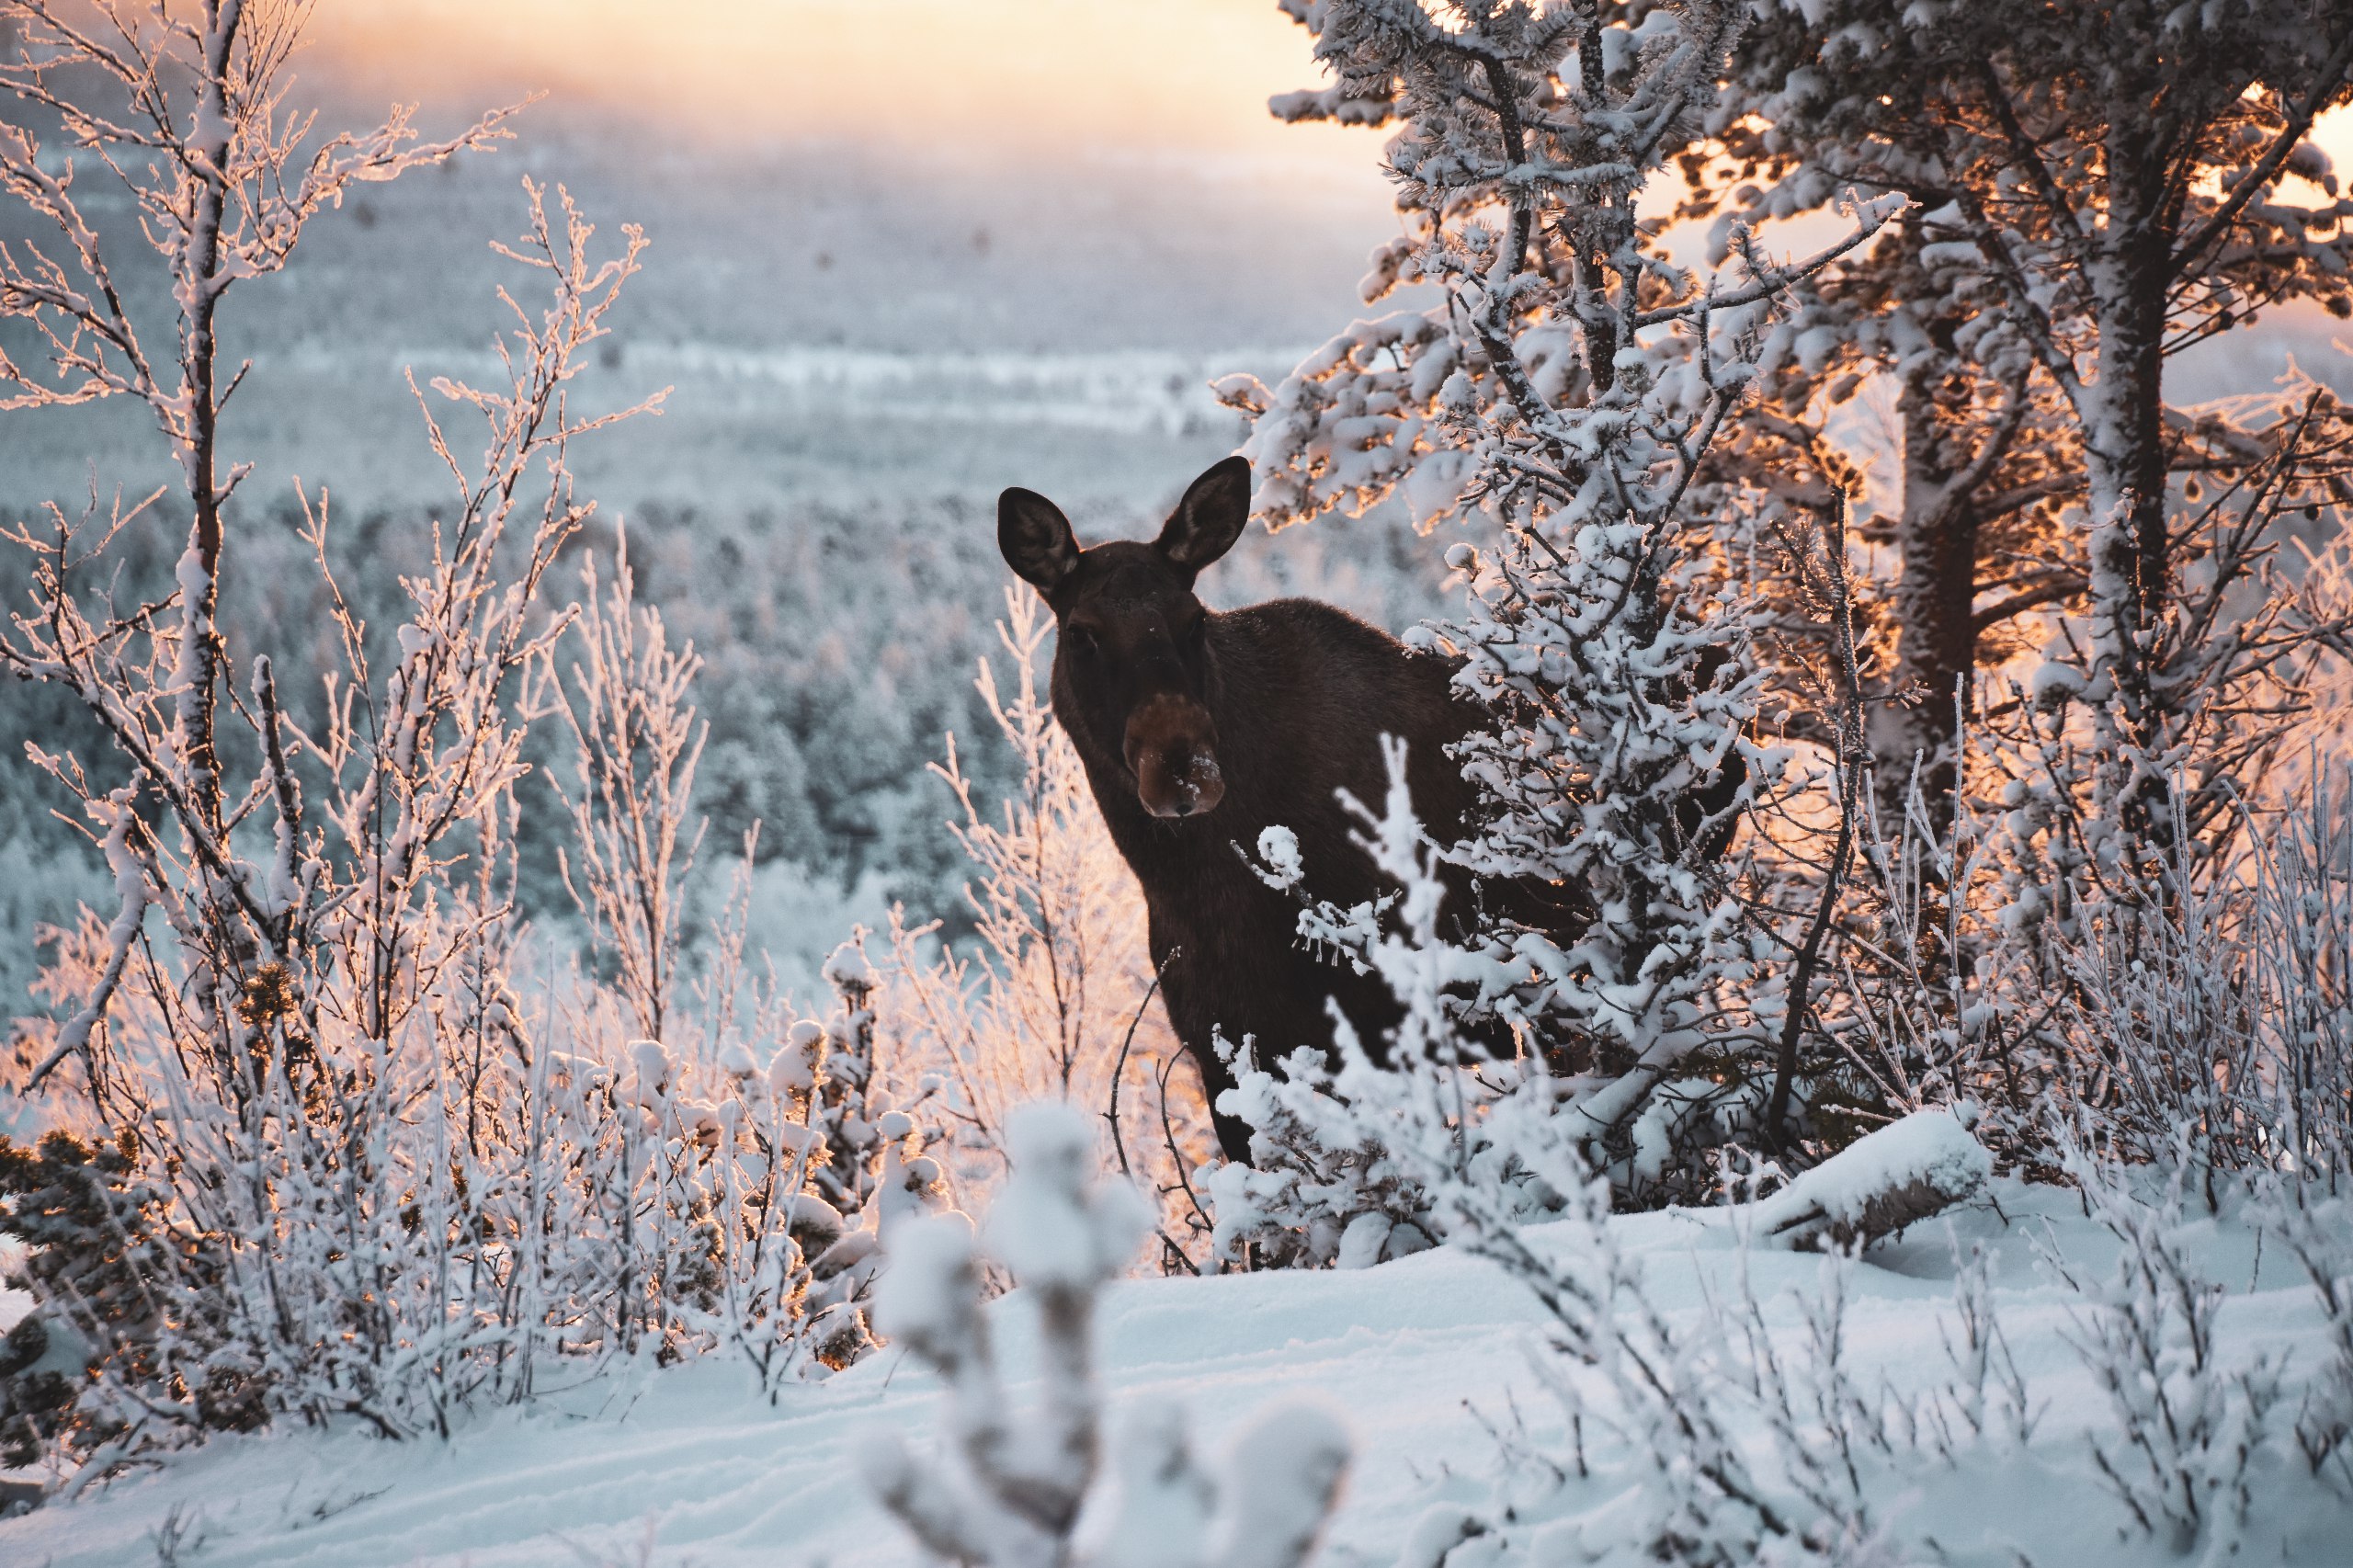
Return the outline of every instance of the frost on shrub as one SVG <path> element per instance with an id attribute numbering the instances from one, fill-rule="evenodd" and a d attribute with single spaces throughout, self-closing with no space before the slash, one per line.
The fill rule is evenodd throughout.
<path id="1" fill-rule="evenodd" d="M 891 951 L 874 1004 L 894 1043 L 893 1088 L 904 1095 L 909 1078 L 927 1078 L 937 1086 L 928 1108 L 947 1131 L 937 1151 L 957 1199 L 972 1208 L 1006 1168 L 1005 1128 L 1014 1107 L 1044 1097 L 1101 1108 L 1110 1159 L 1154 1195 L 1164 1267 L 1190 1271 L 1201 1230 L 1189 1176 L 1211 1144 L 1198 1076 L 1167 1025 L 1147 946 L 1142 893 L 1106 829 L 1074 749 L 1054 721 L 1041 687 L 1051 619 L 1027 587 L 1007 594 L 999 632 L 1014 677 L 1001 687 L 993 662 L 982 661 L 975 688 L 1021 769 L 1017 785 L 994 821 L 976 799 L 951 737 L 947 762 L 932 770 L 953 791 L 958 815 L 949 825 L 973 874 L 964 892 L 975 919 L 972 941 L 926 949 L 933 927 L 911 927 L 894 913 Z"/>
<path id="2" fill-rule="evenodd" d="M 1556 1157 L 1574 1144 L 1560 1126 L 1495 1118 L 1495 1106 L 1516 1089 L 1533 1096 L 1543 1090 L 1515 1085 L 1514 1063 L 1392 1059 L 1376 1066 L 1343 1023 L 1334 1068 L 1324 1052 L 1302 1048 L 1273 1070 L 1243 1067 L 1221 1104 L 1253 1128 L 1250 1164 L 1221 1163 L 1205 1168 L 1201 1191 L 1211 1211 L 1214 1256 L 1257 1267 L 1363 1267 L 1427 1249 L 1445 1238 L 1446 1221 L 1409 1160 L 1395 1157 L 1397 1139 L 1432 1136 L 1428 1107 L 1439 1104 L 1438 1136 L 1457 1147 L 1464 1178 L 1492 1185 L 1519 1219 L 1539 1220 L 1554 1213 L 1562 1201 L 1524 1150 L 1504 1140 L 1505 1129 L 1533 1140 L 1542 1157 Z"/>
<path id="3" fill-rule="evenodd" d="M 1331 1417 L 1310 1408 L 1282 1409 L 1262 1417 L 1238 1440 L 1222 1478 L 1205 1470 L 1193 1455 L 1181 1415 L 1163 1405 L 1137 1410 L 1104 1453 L 1102 1395 L 1095 1376 L 1092 1324 L 1102 1288 L 1124 1272 L 1150 1229 L 1151 1207 L 1125 1182 L 1093 1180 L 1095 1135 L 1086 1117 L 1069 1107 L 1040 1104 L 1019 1108 L 1005 1125 L 1012 1169 L 978 1239 L 1036 1301 L 1040 1336 L 1040 1386 L 1033 1406 L 1015 1408 L 1000 1379 L 982 1300 L 977 1238 L 961 1215 L 921 1220 L 896 1232 L 877 1305 L 877 1328 L 935 1370 L 945 1384 L 940 1452 L 920 1459 L 894 1436 L 877 1437 L 859 1457 L 870 1488 L 926 1549 L 943 1560 L 991 1568 L 1037 1568 L 1086 1562 L 1107 1568 L 1297 1568 L 1312 1554 L 1346 1470 L 1348 1443 Z M 1082 1517 L 1108 1483 L 1108 1524 L 1086 1550 L 1074 1540 Z"/>
<path id="4" fill-rule="evenodd" d="M 1427 1140 L 1415 1165 L 1449 1219 L 1448 1243 L 1488 1259 L 1537 1300 L 1544 1313 L 1541 1347 L 1531 1358 L 1537 1390 L 1561 1405 L 1560 1437 L 1534 1437 L 1519 1423 L 1491 1425 L 1501 1450 L 1481 1484 L 1433 1506 L 1411 1531 L 1400 1568 L 1624 1560 L 1716 1565 L 1765 1562 L 1826 1565 L 1881 1562 L 1881 1509 L 1913 1464 L 1914 1417 L 1896 1399 L 1861 1381 L 1845 1358 L 1847 1258 L 1825 1259 L 1817 1290 L 1799 1296 L 1797 1342 L 1779 1337 L 1744 1269 L 1732 1300 L 1712 1301 L 1694 1321 L 1665 1311 L 1609 1226 L 1609 1183 L 1586 1176 L 1573 1148 L 1551 1176 L 1564 1203 L 1540 1240 L 1490 1194 L 1454 1179 Z M 1505 1105 L 1500 1116 L 1529 1117 L 1527 1105 Z"/>
<path id="5" fill-rule="evenodd" d="M 2223 1291 L 2197 1258 L 2211 1223 L 2186 1213 L 2181 1174 L 2079 1159 L 2075 1166 L 2093 1221 L 2119 1244 L 2114 1264 L 2079 1269 L 2080 1248 L 2043 1248 L 2049 1279 L 2011 1298 L 2033 1315 L 2059 1314 L 2065 1325 L 2030 1357 L 2015 1353 L 1996 1304 L 1988 1247 L 1954 1244 L 1953 1284 L 1940 1316 L 1946 1366 L 1887 1365 L 1916 1344 L 1907 1335 L 1883 1344 L 1848 1312 L 1852 1256 L 1826 1256 L 1811 1279 L 1771 1292 L 1756 1282 L 1772 1199 L 1729 1211 L 1728 1280 L 1693 1292 L 1657 1253 L 1630 1256 L 1597 1182 L 1553 1225 L 1521 1234 L 1469 1209 L 1449 1243 L 1488 1257 L 1543 1305 L 1546 1333 L 1529 1386 L 1559 1404 L 1557 1421 L 1534 1420 L 1518 1395 L 1487 1421 L 1497 1452 L 1451 1468 L 1399 1554 L 1400 1564 L 1481 1568 L 1566 1562 L 1858 1564 L 2048 1560 L 2114 1528 L 2120 1561 L 2271 1561 L 2280 1542 L 2329 1562 L 2347 1497 L 2340 1460 L 2348 1356 L 2340 1206 L 2296 1186 L 2276 1185 L 2250 1210 L 2313 1278 L 2320 1356 L 2297 1363 L 2301 1392 L 2271 1354 L 2247 1352 L 2223 1316 Z M 2026 1473 L 2061 1486 L 2068 1507 L 1999 1506 L 2007 1479 Z"/>
<path id="6" fill-rule="evenodd" d="M 1321 1052 L 1302 1047 L 1279 1064 L 1279 1073 L 1237 1064 L 1234 1085 L 1223 1098 L 1224 1108 L 1252 1128 L 1250 1163 L 1221 1163 L 1206 1169 L 1201 1190 L 1213 1216 L 1213 1256 L 1264 1267 L 1362 1267 L 1435 1245 L 1437 1227 L 1425 1197 L 1389 1156 L 1377 1130 L 1366 1126 L 1339 1097 L 1336 1077 Z"/>
<path id="7" fill-rule="evenodd" d="M 1553 1108 L 1555 1090 L 1540 1060 L 1494 1061 L 1461 1033 L 1458 992 L 1491 982 L 1501 966 L 1486 952 L 1461 948 L 1441 935 L 1440 854 L 1413 813 L 1401 741 L 1383 740 L 1389 790 L 1381 815 L 1350 798 L 1345 801 L 1365 830 L 1351 837 L 1398 891 L 1379 907 L 1343 912 L 1318 905 L 1302 912 L 1302 932 L 1326 941 L 1385 981 L 1405 1013 L 1389 1039 L 1386 1065 L 1373 1063 L 1347 1019 L 1336 1012 L 1333 1060 L 1312 1049 L 1296 1049 L 1273 1071 L 1236 1061 L 1236 1085 L 1221 1097 L 1221 1108 L 1252 1126 L 1251 1164 L 1217 1165 L 1206 1178 L 1219 1256 L 1281 1265 L 1361 1267 L 1425 1248 L 1447 1233 L 1449 1216 L 1424 1167 L 1435 1159 L 1448 1171 L 1449 1189 L 1476 1187 L 1517 1220 L 1546 1215 L 1567 1200 L 1544 1175 L 1574 1164 L 1580 1124 L 1573 1114 L 1497 1115 L 1500 1106 Z"/>
<path id="8" fill-rule="evenodd" d="M 2282 1368 L 2261 1358 L 2238 1365 L 2217 1332 L 2224 1290 L 2199 1270 L 2186 1251 L 2181 1201 L 2190 1163 L 2177 1158 L 2167 1173 L 2105 1165 L 2078 1151 L 2069 1164 L 2092 1213 L 2121 1244 L 2109 1278 L 2075 1283 L 2084 1301 L 2075 1319 L 2075 1348 L 2109 1406 L 2111 1423 L 2090 1439 L 2097 1470 L 2143 1534 L 2179 1557 L 2205 1546 L 2218 1558 L 2234 1551 L 2248 1522 L 2253 1469 L 2268 1442 L 2283 1394 Z M 2046 1254 L 2049 1266 L 2064 1276 L 2064 1260 Z"/>

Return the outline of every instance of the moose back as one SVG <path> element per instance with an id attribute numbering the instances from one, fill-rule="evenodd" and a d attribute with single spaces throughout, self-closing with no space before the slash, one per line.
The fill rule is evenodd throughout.
<path id="1" fill-rule="evenodd" d="M 1346 904 L 1379 892 L 1370 860 L 1352 844 L 1339 790 L 1376 803 L 1387 787 L 1380 737 L 1404 738 L 1415 809 L 1443 839 L 1459 828 L 1472 798 L 1445 750 L 1478 720 L 1478 709 L 1451 692 L 1452 660 L 1415 650 L 1330 605 L 1290 597 L 1221 613 L 1208 610 L 1194 594 L 1195 577 L 1235 543 L 1249 513 L 1250 468 L 1237 456 L 1214 465 L 1192 483 L 1154 542 L 1109 541 L 1082 550 L 1062 511 L 1042 495 L 1015 487 L 1000 497 L 999 543 L 1007 564 L 1040 591 L 1060 631 L 1051 681 L 1052 709 L 1081 759 L 1112 838 L 1141 883 L 1148 909 L 1149 944 L 1174 1028 L 1199 1065 L 1226 1157 L 1247 1159 L 1249 1128 L 1213 1107 L 1233 1078 L 1211 1044 L 1216 1031 L 1274 1054 L 1332 1041 L 1327 998 L 1337 1003 L 1377 1055 L 1398 1010 L 1381 983 L 1317 957 L 1295 940 L 1296 905 L 1260 881 L 1236 852 L 1275 824 L 1295 832 L 1316 895 Z"/>

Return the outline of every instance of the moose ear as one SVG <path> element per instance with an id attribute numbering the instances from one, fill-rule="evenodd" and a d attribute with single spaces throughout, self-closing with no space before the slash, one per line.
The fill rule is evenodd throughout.
<path id="1" fill-rule="evenodd" d="M 1068 519 L 1056 505 L 1040 494 L 1015 486 L 1005 490 L 1000 496 L 998 531 L 1001 554 L 1016 574 L 1050 596 L 1075 569 L 1080 552 Z"/>
<path id="2" fill-rule="evenodd" d="M 1250 508 L 1251 477 L 1248 460 L 1237 454 L 1211 466 L 1192 483 L 1164 527 L 1154 549 L 1189 580 L 1196 574 L 1222 556 L 1235 542 L 1246 523 Z"/>

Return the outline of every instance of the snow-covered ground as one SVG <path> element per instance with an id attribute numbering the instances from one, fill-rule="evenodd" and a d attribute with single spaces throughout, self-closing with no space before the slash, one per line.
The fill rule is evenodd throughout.
<path id="1" fill-rule="evenodd" d="M 0 1523 L 0 1562 L 63 1568 L 151 1562 L 176 1536 L 178 1562 L 214 1565 L 697 1563 L 891 1564 L 917 1561 L 913 1548 L 858 1485 L 850 1456 L 859 1434 L 882 1426 L 930 1440 L 938 1390 L 933 1378 L 890 1350 L 767 1406 L 731 1366 L 709 1364 L 602 1381 L 519 1409 L 478 1415 L 449 1440 L 394 1446 L 348 1430 L 223 1438 L 159 1471 L 125 1478 L 83 1500 Z M 1114 1422 L 1144 1399 L 1180 1403 L 1212 1454 L 1246 1418 L 1278 1402 L 1319 1401 L 1343 1416 L 1358 1455 L 1321 1562 L 1386 1565 L 1432 1506 L 1483 1500 L 1497 1461 L 1489 1428 L 1523 1417 L 1536 1443 L 1566 1445 L 1530 1363 L 1541 1351 L 1536 1302 L 1485 1263 L 1446 1249 L 1367 1270 L 1128 1281 L 1110 1292 L 1101 1333 Z M 2069 1341 L 2082 1337 L 2083 1300 L 2036 1261 L 2035 1237 L 2056 1248 L 2081 1280 L 2104 1277 L 2117 1247 L 2068 1192 L 1998 1182 L 1980 1205 L 1924 1225 L 1851 1268 L 1845 1348 L 1860 1384 L 1921 1393 L 1949 1379 L 1954 1241 L 1983 1240 L 1997 1253 L 1993 1300 L 2040 1416 L 2030 1447 L 1953 1468 L 1925 1456 L 1879 1510 L 1903 1535 L 1933 1534 L 1955 1563 L 2129 1564 L 2163 1560 L 2162 1546 L 2120 1534 L 2128 1517 L 2097 1480 L 2085 1436 L 2109 1428 L 2108 1407 Z M 2191 1227 L 2195 1263 L 2227 1291 L 2219 1337 L 2234 1368 L 2268 1358 L 2285 1364 L 2288 1409 L 2325 1351 L 2314 1294 L 2278 1246 L 2259 1256 L 2254 1229 L 2225 1221 Z M 1707 1300 L 1737 1301 L 1742 1257 L 1720 1214 L 1669 1212 L 1614 1220 L 1619 1243 L 1642 1261 L 1646 1292 L 1679 1329 L 1711 1323 Z M 2235 1561 L 2340 1564 L 2353 1559 L 2353 1504 L 2281 1466 L 2258 1466 L 2251 1523 Z M 1748 1253 L 1747 1278 L 1781 1349 L 1800 1343 L 1799 1304 L 1835 1266 L 1805 1254 Z M 1017 1391 L 1034 1336 L 1017 1290 L 992 1310 Z M 1588 1504 L 1598 1515 L 1613 1488 L 1597 1480 Z M 1607 1475 L 1610 1456 L 1596 1441 L 1596 1475 Z"/>

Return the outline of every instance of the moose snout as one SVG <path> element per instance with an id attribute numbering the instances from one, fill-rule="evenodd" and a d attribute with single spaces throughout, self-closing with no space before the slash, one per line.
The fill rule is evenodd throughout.
<path id="1" fill-rule="evenodd" d="M 1206 813 L 1221 803 L 1225 787 L 1217 758 L 1215 728 L 1205 707 L 1187 695 L 1165 694 L 1146 699 L 1130 716 L 1124 741 L 1124 757 L 1136 779 L 1139 801 L 1154 817 L 1178 818 Z"/>

